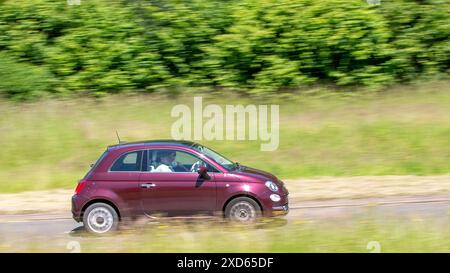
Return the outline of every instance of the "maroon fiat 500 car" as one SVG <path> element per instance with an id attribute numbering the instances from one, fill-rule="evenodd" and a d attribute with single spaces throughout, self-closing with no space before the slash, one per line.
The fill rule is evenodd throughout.
<path id="1" fill-rule="evenodd" d="M 78 222 L 82 221 L 89 232 L 102 233 L 116 229 L 121 219 L 164 214 L 168 216 L 176 215 L 213 214 L 219 212 L 226 217 L 238 221 L 253 221 L 259 216 L 267 216 L 284 215 L 288 213 L 288 192 L 283 183 L 272 174 L 234 163 L 210 149 L 194 142 L 167 140 L 159 140 L 119 144 L 111 146 L 107 149 L 77 186 L 72 201 L 73 218 Z"/>

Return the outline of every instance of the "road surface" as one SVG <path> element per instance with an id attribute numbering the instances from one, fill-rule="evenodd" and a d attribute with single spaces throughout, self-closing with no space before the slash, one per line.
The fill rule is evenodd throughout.
<path id="1" fill-rule="evenodd" d="M 393 217 L 396 219 L 420 219 L 424 221 L 432 220 L 434 224 L 448 225 L 450 216 L 450 196 L 433 196 L 431 197 L 398 197 L 342 200 L 310 201 L 291 203 L 290 213 L 284 217 L 286 225 L 293 221 L 303 220 L 324 221 L 338 225 L 356 217 L 368 217 L 382 221 L 388 217 Z M 69 213 L 65 214 L 38 214 L 16 215 L 0 215 L 0 232 L 1 236 L 8 237 L 18 236 L 24 238 L 37 236 L 41 237 L 62 236 L 84 236 L 84 232 L 81 224 L 75 222 L 71 217 Z"/>

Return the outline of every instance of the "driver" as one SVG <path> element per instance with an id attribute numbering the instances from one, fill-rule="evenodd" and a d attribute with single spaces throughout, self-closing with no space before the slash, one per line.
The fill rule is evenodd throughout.
<path id="1" fill-rule="evenodd" d="M 178 167 L 182 167 L 183 171 L 188 171 L 184 166 L 176 161 L 175 162 L 176 156 L 176 152 L 174 151 L 162 151 L 159 156 L 160 158 L 160 165 L 153 171 L 156 172 L 175 172 L 174 168 L 178 166 Z"/>
<path id="2" fill-rule="evenodd" d="M 177 165 L 175 160 L 176 156 L 176 152 L 172 151 L 164 151 L 160 153 L 160 163 L 158 167 L 153 171 L 156 172 L 174 172 L 174 171 L 173 167 Z"/>

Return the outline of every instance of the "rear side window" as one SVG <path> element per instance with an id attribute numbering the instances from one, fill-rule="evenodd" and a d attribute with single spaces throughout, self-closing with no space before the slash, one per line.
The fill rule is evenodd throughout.
<path id="1" fill-rule="evenodd" d="M 123 171 L 127 172 L 140 171 L 141 169 L 142 151 L 135 151 L 133 152 L 129 152 L 121 155 L 113 164 L 110 169 L 110 171 Z"/>

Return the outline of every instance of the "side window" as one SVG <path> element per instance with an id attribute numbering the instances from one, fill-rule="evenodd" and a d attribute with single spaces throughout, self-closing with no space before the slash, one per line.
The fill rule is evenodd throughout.
<path id="1" fill-rule="evenodd" d="M 161 149 L 159 150 L 150 150 L 148 153 L 148 170 L 151 172 L 197 172 L 200 166 L 206 166 L 212 172 L 217 172 L 217 170 L 199 158 L 189 153 L 181 151 L 168 149 Z"/>
<path id="2" fill-rule="evenodd" d="M 142 151 L 133 151 L 135 152 L 131 152 L 123 154 L 114 162 L 110 169 L 110 171 L 122 171 L 129 172 L 140 171 L 141 167 Z"/>

